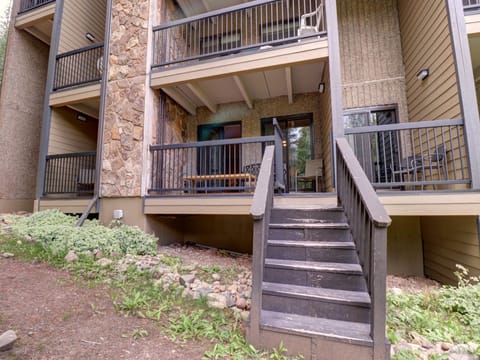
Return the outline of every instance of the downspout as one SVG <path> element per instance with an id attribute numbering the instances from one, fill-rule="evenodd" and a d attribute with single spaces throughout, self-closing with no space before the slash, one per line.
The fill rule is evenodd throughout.
<path id="1" fill-rule="evenodd" d="M 111 32 L 112 8 L 112 0 L 107 0 L 106 22 L 105 27 L 103 62 L 103 72 L 101 86 L 101 94 L 99 114 L 98 132 L 97 137 L 96 159 L 95 176 L 94 195 L 84 212 L 79 219 L 76 226 L 82 226 L 84 222 L 87 218 L 94 206 L 95 206 L 98 213 L 100 210 L 100 202 L 98 201 L 101 197 L 101 177 L 103 153 L 104 122 L 108 80 L 109 62 L 109 47 Z"/>

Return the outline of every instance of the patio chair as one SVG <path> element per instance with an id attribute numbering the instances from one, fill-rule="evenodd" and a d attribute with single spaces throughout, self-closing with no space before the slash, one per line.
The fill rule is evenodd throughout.
<path id="1" fill-rule="evenodd" d="M 393 182 L 400 182 L 404 182 L 404 176 L 407 175 L 407 181 L 410 181 L 410 177 L 413 176 L 413 181 L 416 182 L 418 181 L 418 172 L 422 172 L 422 179 L 426 178 L 425 177 L 424 172 L 425 167 L 424 158 L 420 155 L 414 155 L 402 159 L 398 165 L 398 169 L 393 166 L 391 168 L 391 173 Z"/>
<path id="2" fill-rule="evenodd" d="M 306 160 L 305 169 L 305 176 L 297 176 L 296 180 L 301 182 L 314 181 L 315 183 L 315 191 L 318 192 L 322 190 L 323 174 L 323 159 L 313 159 L 309 160 Z M 297 186 L 294 187 L 297 188 Z"/>
<path id="3" fill-rule="evenodd" d="M 427 167 L 430 173 L 431 180 L 433 180 L 433 171 L 436 170 L 438 175 L 438 179 L 441 180 L 441 173 L 443 173 L 445 180 L 448 180 L 447 157 L 447 152 L 446 147 L 444 144 L 437 147 L 429 159 L 429 163 Z"/>
<path id="4" fill-rule="evenodd" d="M 300 37 L 315 34 L 320 32 L 320 27 L 323 20 L 323 12 L 324 6 L 322 1 L 319 6 L 316 10 L 310 13 L 305 14 L 301 16 L 299 29 L 297 31 L 297 36 Z M 314 26 L 314 19 L 316 16 L 316 21 Z M 307 19 L 309 19 L 308 25 L 307 23 Z"/>

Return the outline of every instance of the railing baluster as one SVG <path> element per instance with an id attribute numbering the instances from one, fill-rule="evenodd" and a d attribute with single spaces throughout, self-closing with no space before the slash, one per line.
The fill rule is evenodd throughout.
<path id="1" fill-rule="evenodd" d="M 287 43 L 296 44 L 299 37 L 297 32 L 301 15 L 313 12 L 317 9 L 318 0 L 302 0 L 293 0 L 290 7 L 290 1 L 278 0 L 266 0 L 243 4 L 161 24 L 154 27 L 154 40 L 166 34 L 170 40 L 168 46 L 158 41 L 154 41 L 154 52 L 152 68 L 156 68 L 209 57 L 230 54 L 243 50 L 258 48 L 264 45 L 281 45 Z M 325 25 L 322 20 L 322 26 L 315 32 L 304 34 L 300 38 L 320 38 L 326 36 Z M 314 17 L 308 22 L 308 26 L 316 25 L 316 18 Z M 159 55 L 167 48 L 170 56 L 164 57 Z"/>
<path id="2" fill-rule="evenodd" d="M 422 190 L 427 186 L 432 186 L 435 190 L 437 185 L 463 184 L 468 186 L 471 182 L 471 174 L 465 174 L 467 161 L 464 145 L 465 140 L 462 136 L 464 127 L 462 119 L 453 119 L 382 125 L 368 126 L 345 129 L 345 134 L 366 174 L 370 177 L 376 177 L 372 182 L 377 189 L 386 188 L 418 189 Z M 378 163 L 372 173 L 373 161 Z M 453 132 L 457 132 L 455 141 Z"/>
<path id="3" fill-rule="evenodd" d="M 68 87 L 83 85 L 100 81 L 102 78 L 103 68 L 104 68 L 102 56 L 103 56 L 103 43 L 98 43 L 79 49 L 60 54 L 56 58 L 55 81 L 53 90 L 59 90 Z"/>

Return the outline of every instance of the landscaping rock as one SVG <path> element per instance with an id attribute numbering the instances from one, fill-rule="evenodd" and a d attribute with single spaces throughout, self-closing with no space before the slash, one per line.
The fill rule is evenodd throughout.
<path id="1" fill-rule="evenodd" d="M 411 332 L 410 335 L 412 339 L 412 343 L 420 346 L 426 349 L 430 349 L 434 347 L 433 344 L 424 337 L 419 334 L 416 332 Z"/>
<path id="2" fill-rule="evenodd" d="M 95 262 L 95 265 L 102 267 L 106 267 L 112 264 L 114 262 L 110 259 L 106 258 L 101 258 Z"/>
<path id="3" fill-rule="evenodd" d="M 67 254 L 64 259 L 69 263 L 75 262 L 79 260 L 79 258 L 77 254 L 72 250 L 70 250 Z"/>
<path id="4" fill-rule="evenodd" d="M 215 281 L 219 281 L 221 278 L 221 276 L 219 274 L 215 273 L 212 275 L 212 279 Z"/>
<path id="5" fill-rule="evenodd" d="M 246 309 L 247 305 L 246 300 L 243 298 L 239 298 L 238 300 L 237 298 L 236 304 L 235 304 L 237 308 L 242 309 L 242 310 Z"/>
<path id="6" fill-rule="evenodd" d="M 0 352 L 10 350 L 17 339 L 16 333 L 12 330 L 9 330 L 0 335 Z"/>
<path id="7" fill-rule="evenodd" d="M 443 342 L 439 345 L 441 346 L 441 350 L 445 351 L 449 351 L 453 345 L 448 343 Z"/>
<path id="8" fill-rule="evenodd" d="M 103 251 L 100 250 L 96 252 L 95 255 L 95 259 L 97 259 L 98 260 L 103 258 L 104 256 L 104 255 Z"/>
<path id="9" fill-rule="evenodd" d="M 227 299 L 225 295 L 214 293 L 210 293 L 207 295 L 208 305 L 211 307 L 222 309 L 224 309 L 229 306 L 227 306 Z"/>
<path id="10" fill-rule="evenodd" d="M 2 254 L 2 257 L 5 258 L 13 258 L 14 256 L 14 254 L 6 252 Z"/>
<path id="11" fill-rule="evenodd" d="M 191 274 L 186 274 L 181 276 L 180 275 L 179 281 L 180 285 L 185 286 L 194 282 L 195 278 L 195 275 Z"/>

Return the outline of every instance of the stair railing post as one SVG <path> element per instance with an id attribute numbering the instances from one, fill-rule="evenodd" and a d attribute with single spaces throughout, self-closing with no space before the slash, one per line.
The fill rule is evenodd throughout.
<path id="1" fill-rule="evenodd" d="M 281 129 L 276 118 L 273 118 L 273 123 L 275 139 L 275 172 L 276 176 L 275 185 L 276 188 L 282 190 L 280 191 L 285 191 L 285 179 L 283 167 L 283 134 Z"/>
<path id="2" fill-rule="evenodd" d="M 370 282 L 372 307 L 371 320 L 371 335 L 373 342 L 374 360 L 382 360 L 386 359 L 387 353 L 387 347 L 385 341 L 386 315 L 386 260 L 385 255 L 387 251 L 386 247 L 387 239 L 387 228 L 378 226 L 372 223 L 371 256 L 371 271 Z"/>
<path id="3" fill-rule="evenodd" d="M 264 263 L 269 228 L 271 208 L 273 207 L 274 164 L 274 146 L 267 146 L 264 154 L 257 182 L 250 212 L 254 221 L 253 230 L 252 280 L 252 285 L 251 308 L 249 322 L 247 328 L 247 338 L 249 343 L 257 346 L 261 345 L 260 332 L 260 321 L 262 305 L 262 290 Z"/>

